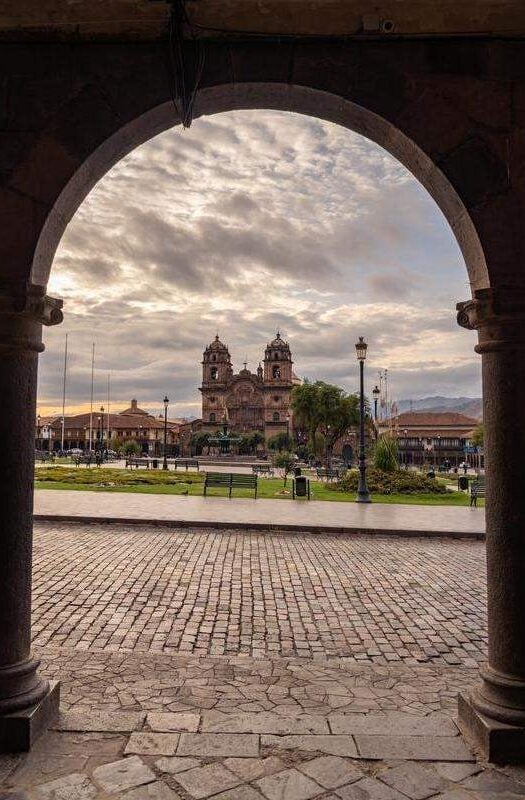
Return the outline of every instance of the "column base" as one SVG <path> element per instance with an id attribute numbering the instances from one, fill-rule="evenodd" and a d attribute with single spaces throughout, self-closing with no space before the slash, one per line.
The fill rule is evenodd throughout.
<path id="1" fill-rule="evenodd" d="M 10 714 L 0 715 L 0 753 L 28 752 L 35 741 L 58 717 L 59 709 L 60 685 L 58 681 L 49 681 L 49 689 L 43 698 L 36 704 L 28 708 Z"/>
<path id="2" fill-rule="evenodd" d="M 460 730 L 468 743 L 476 750 L 482 758 L 491 762 L 500 764 L 525 763 L 525 725 L 509 724 L 495 719 L 482 713 L 476 708 L 475 701 L 470 694 L 459 694 L 458 699 L 458 721 Z"/>

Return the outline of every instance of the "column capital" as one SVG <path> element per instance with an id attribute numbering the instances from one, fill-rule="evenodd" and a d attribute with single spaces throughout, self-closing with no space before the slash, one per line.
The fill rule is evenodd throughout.
<path id="1" fill-rule="evenodd" d="M 42 324 L 47 326 L 59 324 L 63 321 L 62 300 L 51 298 L 45 294 L 45 287 L 30 284 L 26 285 L 14 285 L 0 282 L 0 354 L 24 353 L 28 354 L 41 352 L 45 349 L 42 340 Z"/>
<path id="2" fill-rule="evenodd" d="M 45 287 L 32 284 L 22 285 L 12 285 L 0 283 L 0 313 L 14 314 L 21 315 L 34 321 L 47 326 L 60 324 L 63 320 L 63 301 L 46 295 Z"/>
<path id="3" fill-rule="evenodd" d="M 479 335 L 479 343 L 475 349 L 478 353 L 498 351 L 510 347 L 525 348 L 525 289 L 514 287 L 475 289 L 474 296 L 471 300 L 456 304 L 457 316 L 457 321 L 460 326 L 470 330 L 477 330 Z"/>

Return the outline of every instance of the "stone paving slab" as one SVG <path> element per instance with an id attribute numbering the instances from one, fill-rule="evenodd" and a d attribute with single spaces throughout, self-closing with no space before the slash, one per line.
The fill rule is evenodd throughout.
<path id="1" fill-rule="evenodd" d="M 359 734 L 354 737 L 359 755 L 363 758 L 371 760 L 403 759 L 419 761 L 419 760 L 468 761 L 474 761 L 472 753 L 460 737 L 426 736 L 408 736 L 392 735 L 388 736 Z"/>
<path id="2" fill-rule="evenodd" d="M 37 524 L 35 530 L 33 597 L 33 633 L 36 646 L 67 647 L 85 651 L 184 653 L 222 655 L 241 653 L 258 657 L 295 656 L 314 658 L 347 658 L 367 664 L 432 663 L 475 667 L 486 658 L 485 582 L 485 550 L 483 542 L 469 541 L 384 538 L 249 532 L 93 525 L 88 526 Z M 348 696 L 343 686 L 330 700 L 333 711 L 347 703 Z M 246 712 L 252 697 L 239 700 Z M 126 697 L 125 686 L 118 690 Z"/>
<path id="3" fill-rule="evenodd" d="M 259 755 L 259 736 L 252 734 L 196 733 L 181 734 L 177 755 L 186 756 L 196 756 L 213 757 L 217 756 L 230 757 L 255 757 Z"/>
<path id="4" fill-rule="evenodd" d="M 132 756 L 120 760 L 102 765 L 93 770 L 93 778 L 98 785 L 104 790 L 110 793 L 122 791 L 155 781 L 155 775 L 149 767 L 137 756 Z"/>
<path id="5" fill-rule="evenodd" d="M 179 733 L 164 733 L 134 732 L 131 736 L 124 751 L 125 754 L 138 754 L 174 756 L 177 751 L 180 737 Z"/>
<path id="6" fill-rule="evenodd" d="M 177 712 L 179 713 L 169 712 L 150 712 L 147 716 L 147 723 L 152 731 L 167 732 L 181 731 L 186 732 L 195 732 L 199 729 L 200 719 L 200 714 Z"/>
<path id="7" fill-rule="evenodd" d="M 57 721 L 53 726 L 54 729 L 62 731 L 72 731 L 85 732 L 89 731 L 98 732 L 130 732 L 141 728 L 146 717 L 145 713 L 132 711 L 116 713 L 107 713 L 103 711 L 93 711 L 86 713 L 77 713 L 73 711 L 62 711 Z"/>
<path id="8" fill-rule="evenodd" d="M 303 501 L 237 498 L 183 496 L 66 490 L 36 490 L 34 502 L 34 513 L 37 520 L 45 518 L 60 522 L 64 518 L 80 519 L 84 521 L 105 519 L 115 521 L 121 519 L 138 522 L 156 521 L 179 525 L 224 527 L 245 526 L 259 526 L 263 529 L 302 530 L 324 530 L 364 532 L 368 531 L 418 533 L 445 533 L 463 536 L 483 536 L 485 531 L 484 508 L 404 505 L 400 504 L 358 504 L 349 502 Z"/>
<path id="9" fill-rule="evenodd" d="M 442 714 L 436 713 L 417 719 L 413 715 L 402 712 L 373 712 L 366 714 L 334 714 L 329 717 L 330 730 L 334 733 L 410 736 L 455 736 L 459 733 L 456 726 L 450 718 Z"/>
<path id="10" fill-rule="evenodd" d="M 268 735 L 261 735 L 261 745 L 272 750 L 296 750 L 304 752 L 313 752 L 341 756 L 357 758 L 358 754 L 355 741 L 353 737 L 348 735 L 288 735 L 284 736 Z"/>
<path id="11" fill-rule="evenodd" d="M 435 735 L 446 718 L 453 727 L 456 691 L 475 682 L 478 671 L 433 665 L 363 665 L 345 661 L 266 658 L 115 653 L 53 649 L 39 651 L 44 675 L 62 674 L 64 704 L 89 722 L 91 714 L 105 704 L 104 731 L 55 730 L 43 735 L 31 753 L 16 757 L 0 756 L 1 800 L 16 794 L 16 800 L 212 800 L 378 800 L 517 800 L 525 795 L 525 768 L 496 769 L 475 761 L 459 736 Z M 328 698 L 345 699 L 345 691 L 350 700 L 369 705 L 370 709 L 346 714 L 353 720 L 370 721 L 370 730 L 377 730 L 378 709 L 373 704 L 381 704 L 385 730 L 412 722 L 419 735 L 405 736 L 366 734 L 270 734 L 201 732 L 210 705 L 239 722 L 239 696 L 244 697 L 251 709 L 246 712 L 250 724 L 258 713 L 293 720 L 305 715 L 327 721 L 333 712 Z M 107 708 L 116 697 L 120 708 L 139 715 L 139 731 L 114 732 L 122 723 L 111 724 L 109 717 L 124 712 Z M 200 721 L 198 732 L 149 730 L 158 714 L 162 727 L 172 727 L 174 718 L 195 724 L 191 715 Z M 179 744 L 186 740 L 193 755 L 184 755 Z M 159 755 L 159 750 L 176 748 L 175 755 Z M 161 711 L 175 704 L 182 705 L 179 711 Z M 224 711 L 224 699 L 232 698 L 229 712 Z M 339 706 L 335 714 L 345 717 Z"/>
<path id="12" fill-rule="evenodd" d="M 295 715 L 283 717 L 279 714 L 270 711 L 248 712 L 241 712 L 232 714 L 216 711 L 210 711 L 203 714 L 201 730 L 211 732 L 252 733 L 275 734 L 321 734 L 330 732 L 327 720 L 323 717 L 305 714 Z"/>

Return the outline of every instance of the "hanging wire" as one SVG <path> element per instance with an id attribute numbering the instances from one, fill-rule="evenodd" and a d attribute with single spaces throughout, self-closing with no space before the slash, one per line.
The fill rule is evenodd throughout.
<path id="1" fill-rule="evenodd" d="M 189 128 L 192 122 L 195 102 L 205 65 L 205 46 L 203 40 L 196 37 L 186 11 L 185 0 L 174 0 L 171 6 L 169 21 L 170 86 L 171 94 L 173 102 L 184 128 Z M 189 47 L 185 47 L 184 28 L 189 29 L 193 48 L 193 79 L 191 80 L 188 74 L 188 67 L 186 53 Z"/>

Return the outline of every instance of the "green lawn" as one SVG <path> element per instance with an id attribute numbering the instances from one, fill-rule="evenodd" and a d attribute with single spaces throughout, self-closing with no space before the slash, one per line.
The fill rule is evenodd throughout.
<path id="1" fill-rule="evenodd" d="M 126 470 L 81 467 L 72 469 L 46 467 L 36 469 L 35 489 L 42 489 L 144 493 L 153 494 L 192 495 L 202 496 L 204 473 L 164 471 Z M 468 493 L 450 492 L 445 494 L 410 494 L 372 495 L 373 502 L 427 505 L 467 506 L 469 501 Z M 283 488 L 283 480 L 275 478 L 260 478 L 258 484 L 258 497 L 262 499 L 291 499 L 291 478 L 288 479 L 287 486 Z M 313 500 L 348 502 L 355 502 L 355 493 L 347 493 L 336 490 L 329 485 L 312 480 L 311 485 Z M 234 490 L 233 497 L 253 497 L 253 493 L 248 490 Z M 209 496 L 227 496 L 227 491 L 219 489 L 213 489 L 208 492 Z"/>

